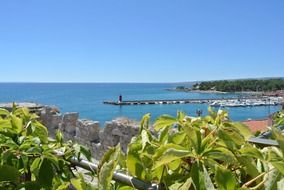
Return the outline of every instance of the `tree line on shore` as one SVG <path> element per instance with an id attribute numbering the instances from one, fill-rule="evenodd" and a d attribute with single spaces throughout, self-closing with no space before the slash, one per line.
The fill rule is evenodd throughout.
<path id="1" fill-rule="evenodd" d="M 261 91 L 271 91 L 284 90 L 284 79 L 271 79 L 261 80 L 253 79 L 250 79 L 246 80 L 233 80 L 231 81 L 227 80 L 213 81 L 203 82 L 197 83 L 193 85 L 193 90 L 205 90 L 203 91 L 209 90 L 213 90 L 227 92 L 248 91 L 256 91 L 254 92 Z"/>

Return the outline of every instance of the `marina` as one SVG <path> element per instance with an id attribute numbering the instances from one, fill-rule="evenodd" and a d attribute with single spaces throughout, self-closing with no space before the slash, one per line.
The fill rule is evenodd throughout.
<path id="1" fill-rule="evenodd" d="M 213 107 L 240 107 L 261 106 L 274 106 L 282 104 L 284 99 L 283 97 L 263 97 L 257 98 L 253 97 L 245 98 L 227 98 L 205 99 L 186 99 L 164 100 L 132 100 L 122 101 L 121 96 L 118 101 L 105 101 L 102 103 L 106 104 L 122 106 L 125 105 L 143 105 L 164 104 L 207 104 Z"/>
<path id="2" fill-rule="evenodd" d="M 67 112 L 77 110 L 83 118 L 87 118 L 104 123 L 118 117 L 125 117 L 140 121 L 142 115 L 146 113 L 151 113 L 152 118 L 156 118 L 163 114 L 174 115 L 180 110 L 192 115 L 196 115 L 196 110 L 200 109 L 204 114 L 207 113 L 208 105 L 216 100 L 218 102 L 227 100 L 231 98 L 236 99 L 246 98 L 247 99 L 261 99 L 265 97 L 263 96 L 256 97 L 248 94 L 228 93 L 224 94 L 206 93 L 195 93 L 169 92 L 164 89 L 173 88 L 177 84 L 39 84 L 28 83 L 14 84 L 0 84 L 1 91 L 0 98 L 1 102 L 35 102 L 44 105 L 56 105 L 63 112 Z M 234 107 L 230 112 L 230 116 L 233 120 L 240 121 L 250 118 L 255 119 L 261 119 L 266 118 L 269 112 L 278 112 L 281 106 L 252 106 L 250 107 Z M 102 102 L 110 100 L 115 103 L 119 101 L 119 95 L 122 95 L 122 101 L 128 102 L 129 100 L 145 100 L 145 106 L 142 102 L 129 102 L 130 105 L 117 106 L 109 104 L 105 104 Z M 3 105 L 3 107 L 11 107 L 11 105 Z M 30 105 L 29 108 L 36 107 L 35 105 Z M 187 100 L 191 100 L 189 104 Z M 80 97 L 77 93 L 80 92 Z M 153 100 L 147 102 L 146 100 Z M 273 97 L 271 96 L 264 96 L 267 97 Z"/>

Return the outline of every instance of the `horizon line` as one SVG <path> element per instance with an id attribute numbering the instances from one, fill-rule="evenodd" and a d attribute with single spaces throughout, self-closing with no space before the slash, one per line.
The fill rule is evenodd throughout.
<path id="1" fill-rule="evenodd" d="M 284 79 L 284 77 L 250 77 L 246 78 L 242 78 L 218 79 L 202 80 L 186 81 L 176 81 L 168 82 L 170 81 L 164 82 L 159 81 L 157 82 L 147 82 L 129 81 L 121 81 L 117 82 L 111 81 L 98 82 L 92 81 L 0 81 L 0 83 L 25 83 L 44 84 L 52 83 L 65 84 L 89 84 L 87 83 L 92 84 L 98 83 L 97 84 L 101 83 L 106 84 L 125 84 L 130 83 L 135 84 L 168 84 L 187 83 L 192 83 L 201 82 L 214 81 L 233 80 L 260 80 L 279 79 Z"/>

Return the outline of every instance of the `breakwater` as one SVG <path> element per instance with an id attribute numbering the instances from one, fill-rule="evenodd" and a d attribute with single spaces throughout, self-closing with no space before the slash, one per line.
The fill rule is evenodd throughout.
<path id="1" fill-rule="evenodd" d="M 116 101 L 105 101 L 102 103 L 106 104 L 123 106 L 124 105 L 138 105 L 169 104 L 207 104 L 213 106 L 233 107 L 258 106 L 280 105 L 283 101 L 283 97 L 248 97 L 246 98 L 226 98 L 204 99 L 185 99 L 163 100 L 138 100 Z"/>

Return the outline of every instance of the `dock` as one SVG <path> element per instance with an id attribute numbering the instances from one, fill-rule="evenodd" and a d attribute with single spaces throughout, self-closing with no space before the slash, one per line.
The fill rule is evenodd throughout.
<path id="1" fill-rule="evenodd" d="M 106 101 L 102 102 L 105 104 L 118 105 L 140 105 L 157 104 L 181 104 L 198 103 L 206 103 L 206 100 L 196 99 L 181 99 L 177 100 L 138 100 L 120 101 Z"/>
<path id="2" fill-rule="evenodd" d="M 106 104 L 123 106 L 124 105 L 144 105 L 165 104 L 208 104 L 212 106 L 221 106 L 219 105 L 226 107 L 227 104 L 229 108 L 230 107 L 251 106 L 258 106 L 262 105 L 266 106 L 273 105 L 279 105 L 280 101 L 274 99 L 270 99 L 269 97 L 256 98 L 254 97 L 251 97 L 247 98 L 226 98 L 206 99 L 184 99 L 164 100 L 138 100 L 118 101 L 105 101 L 102 103 Z M 240 102 L 243 104 L 239 104 L 235 103 L 233 106 L 232 102 Z M 255 104 L 255 102 L 260 102 L 259 104 Z M 242 102 L 244 102 L 249 102 L 246 104 Z"/>

